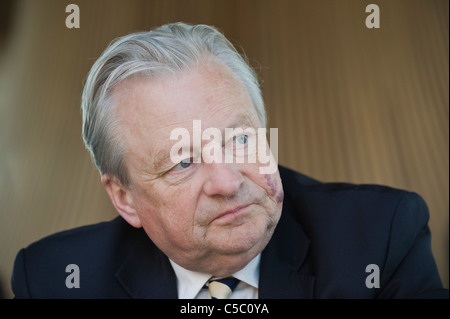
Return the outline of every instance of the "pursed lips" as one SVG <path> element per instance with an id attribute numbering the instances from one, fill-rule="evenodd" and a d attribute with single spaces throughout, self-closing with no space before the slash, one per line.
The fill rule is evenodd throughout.
<path id="1" fill-rule="evenodd" d="M 231 209 L 225 211 L 219 214 L 215 217 L 213 221 L 222 221 L 226 222 L 227 221 L 231 221 L 231 220 L 242 212 L 243 212 L 245 208 L 246 208 L 253 204 L 244 204 L 246 205 L 241 205 Z"/>

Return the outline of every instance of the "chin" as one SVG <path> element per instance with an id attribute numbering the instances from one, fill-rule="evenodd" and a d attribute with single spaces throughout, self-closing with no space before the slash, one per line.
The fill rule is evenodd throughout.
<path id="1" fill-rule="evenodd" d="M 270 239 L 273 229 L 268 229 L 265 227 L 255 227 L 255 224 L 251 223 L 247 223 L 236 227 L 230 232 L 228 237 L 226 237 L 217 244 L 218 251 L 224 255 L 246 256 L 249 255 L 253 257 L 255 256 L 264 249 Z"/>

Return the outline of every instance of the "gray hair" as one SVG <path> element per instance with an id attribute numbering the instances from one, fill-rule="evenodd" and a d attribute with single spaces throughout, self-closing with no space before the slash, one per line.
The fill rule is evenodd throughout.
<path id="1" fill-rule="evenodd" d="M 154 77 L 179 72 L 197 64 L 203 59 L 214 59 L 229 68 L 232 72 L 244 85 L 255 108 L 262 125 L 266 127 L 266 115 L 262 96 L 258 80 L 254 71 L 250 66 L 246 57 L 238 53 L 234 46 L 215 27 L 204 25 L 190 25 L 183 23 L 167 24 L 150 31 L 133 33 L 114 40 L 105 50 L 93 65 L 88 75 L 82 96 L 82 134 L 85 145 L 89 151 L 101 175 L 106 174 L 110 177 L 115 176 L 126 188 L 131 186 L 125 162 L 126 150 L 120 139 L 118 120 L 113 112 L 111 98 L 113 90 L 120 82 L 132 76 L 141 75 L 148 77 Z"/>

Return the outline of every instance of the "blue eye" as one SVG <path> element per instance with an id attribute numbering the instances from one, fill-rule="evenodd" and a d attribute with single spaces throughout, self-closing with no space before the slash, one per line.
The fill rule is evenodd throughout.
<path id="1" fill-rule="evenodd" d="M 241 135 L 237 137 L 236 136 L 235 140 L 237 143 L 242 144 L 246 144 L 248 140 L 248 135 Z"/>
<path id="2" fill-rule="evenodd" d="M 183 169 L 188 168 L 191 164 L 192 162 L 190 158 L 183 160 L 176 166 L 181 168 Z"/>

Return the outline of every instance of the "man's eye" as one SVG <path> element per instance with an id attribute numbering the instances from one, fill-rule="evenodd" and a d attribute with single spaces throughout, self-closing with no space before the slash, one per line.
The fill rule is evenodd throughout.
<path id="1" fill-rule="evenodd" d="M 175 169 L 185 169 L 189 167 L 192 163 L 192 159 L 190 158 L 183 160 L 178 164 L 173 168 Z"/>
<path id="2" fill-rule="evenodd" d="M 247 143 L 248 139 L 248 135 L 241 135 L 236 137 L 235 136 L 235 141 L 238 145 L 239 144 L 243 145 Z"/>

